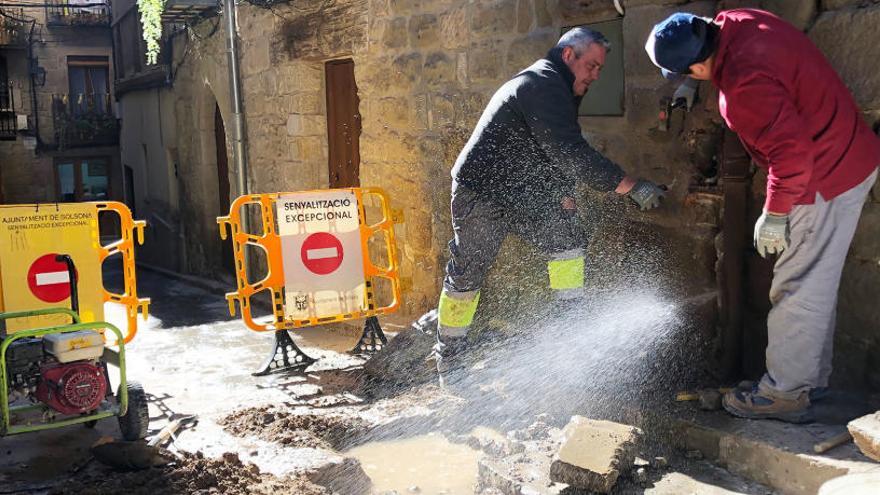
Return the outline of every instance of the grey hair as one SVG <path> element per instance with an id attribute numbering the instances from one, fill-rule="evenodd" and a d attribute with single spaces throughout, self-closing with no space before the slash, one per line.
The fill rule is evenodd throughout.
<path id="1" fill-rule="evenodd" d="M 580 57 L 589 46 L 595 43 L 602 45 L 610 53 L 610 43 L 603 34 L 593 29 L 581 26 L 573 28 L 562 35 L 555 47 L 560 51 L 566 47 L 571 47 L 574 51 L 576 57 Z"/>

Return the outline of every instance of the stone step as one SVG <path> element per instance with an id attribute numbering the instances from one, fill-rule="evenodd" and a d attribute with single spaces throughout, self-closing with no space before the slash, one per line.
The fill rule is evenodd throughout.
<path id="1" fill-rule="evenodd" d="M 698 451 L 707 459 L 732 472 L 763 484 L 785 495 L 814 495 L 826 481 L 843 475 L 877 470 L 879 466 L 861 454 L 851 442 L 835 448 L 823 454 L 816 454 L 813 449 L 814 445 L 846 431 L 846 426 L 841 424 L 825 424 L 793 425 L 771 420 L 757 421 L 734 418 L 723 412 L 708 412 L 688 411 L 676 418 L 673 438 L 678 447 L 689 452 Z"/>

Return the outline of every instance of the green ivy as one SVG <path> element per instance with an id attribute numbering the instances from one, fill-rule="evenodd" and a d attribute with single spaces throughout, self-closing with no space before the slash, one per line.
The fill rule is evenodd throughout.
<path id="1" fill-rule="evenodd" d="M 159 42 L 162 32 L 162 28 L 161 15 L 164 9 L 165 0 L 137 0 L 138 7 L 140 12 L 143 36 L 146 43 L 146 52 L 147 64 L 150 65 L 157 63 L 157 56 L 160 50 Z"/>

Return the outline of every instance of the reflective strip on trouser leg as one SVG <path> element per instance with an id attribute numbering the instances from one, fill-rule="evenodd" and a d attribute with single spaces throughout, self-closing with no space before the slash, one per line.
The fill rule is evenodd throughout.
<path id="1" fill-rule="evenodd" d="M 555 255 L 548 263 L 549 284 L 551 289 L 562 291 L 567 291 L 573 289 L 581 289 L 584 285 L 584 278 L 585 258 L 582 250 L 576 249 Z"/>
<path id="2" fill-rule="evenodd" d="M 440 335 L 448 337 L 461 337 L 466 336 L 473 321 L 479 301 L 480 290 L 460 293 L 456 293 L 443 290 L 441 294 L 438 308 Z"/>

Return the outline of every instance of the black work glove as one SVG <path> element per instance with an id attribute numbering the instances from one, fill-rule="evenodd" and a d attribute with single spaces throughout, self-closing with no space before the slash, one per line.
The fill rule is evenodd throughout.
<path id="1" fill-rule="evenodd" d="M 647 180 L 639 179 L 627 194 L 632 201 L 643 211 L 653 209 L 659 207 L 662 199 L 665 197 L 666 191 L 664 187 Z"/>

